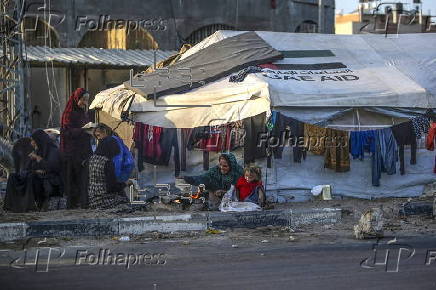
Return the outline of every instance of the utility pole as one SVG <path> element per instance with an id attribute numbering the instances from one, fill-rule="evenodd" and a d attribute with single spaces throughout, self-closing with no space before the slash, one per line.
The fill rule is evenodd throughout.
<path id="1" fill-rule="evenodd" d="M 324 7 L 323 0 L 318 0 L 318 33 L 324 33 Z"/>
<path id="2" fill-rule="evenodd" d="M 30 130 L 30 121 L 28 108 L 29 104 L 26 100 L 25 78 L 23 52 L 23 19 L 25 11 L 24 6 L 24 0 L 0 0 L 0 34 L 1 48 L 0 55 L 1 59 L 0 66 L 0 114 L 3 127 L 2 135 L 7 138 L 14 140 L 28 134 Z"/>

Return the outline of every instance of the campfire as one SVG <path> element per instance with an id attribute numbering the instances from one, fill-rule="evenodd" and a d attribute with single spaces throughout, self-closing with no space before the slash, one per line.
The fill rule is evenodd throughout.
<path id="1" fill-rule="evenodd" d="M 172 198 L 171 203 L 184 208 L 182 209 L 190 209 L 199 210 L 203 209 L 205 204 L 206 198 L 204 194 L 205 185 L 200 184 L 197 191 L 193 191 L 191 186 L 190 185 L 182 188 L 182 191 L 180 195 L 176 196 L 177 197 L 173 199 Z"/>
<path id="2" fill-rule="evenodd" d="M 151 197 L 147 197 L 147 193 L 151 191 L 148 189 L 140 189 L 136 181 L 137 180 L 129 180 L 129 199 L 132 204 L 145 204 L 146 202 L 161 203 L 173 206 L 183 210 L 201 210 L 205 209 L 207 196 L 205 193 L 205 185 L 201 184 L 194 190 L 192 185 L 184 184 L 175 185 L 179 190 L 176 194 L 169 184 L 156 184 L 155 187 L 157 195 L 153 193 Z M 141 201 L 141 196 L 143 197 Z"/>

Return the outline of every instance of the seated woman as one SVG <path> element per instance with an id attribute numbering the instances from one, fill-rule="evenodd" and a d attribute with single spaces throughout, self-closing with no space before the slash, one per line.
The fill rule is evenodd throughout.
<path id="1" fill-rule="evenodd" d="M 239 201 L 246 202 L 252 202 L 264 207 L 266 199 L 265 192 L 261 179 L 261 169 L 258 167 L 251 166 L 244 169 L 244 176 L 240 177 L 237 182 L 235 187 L 236 191 L 236 196 Z"/>
<path id="2" fill-rule="evenodd" d="M 230 189 L 231 185 L 235 185 L 237 181 L 243 174 L 243 170 L 241 166 L 237 163 L 235 156 L 231 153 L 222 153 L 219 158 L 219 164 L 216 166 L 210 169 L 205 173 L 201 175 L 197 176 L 187 176 L 183 177 L 186 183 L 197 186 L 201 184 L 204 184 L 209 192 L 209 209 L 213 210 L 217 209 L 225 192 Z"/>
<path id="3" fill-rule="evenodd" d="M 112 160 L 114 164 L 115 172 L 116 177 L 119 182 L 126 182 L 129 178 L 134 168 L 134 161 L 133 157 L 131 153 L 120 137 L 108 126 L 100 122 L 94 130 L 94 136 L 97 140 L 101 140 L 109 136 L 113 138 L 117 141 L 120 151 L 120 153 L 115 156 Z"/>
<path id="4" fill-rule="evenodd" d="M 108 136 L 100 140 L 96 150 L 89 160 L 89 186 L 88 190 L 89 194 L 89 207 L 93 209 L 109 209 L 128 202 L 128 200 L 123 190 L 126 184 L 122 182 L 118 182 L 115 173 L 115 169 L 112 160 L 120 151 L 117 141 L 110 136 Z"/>
<path id="5" fill-rule="evenodd" d="M 31 136 L 30 141 L 33 151 L 28 155 L 30 162 L 22 162 L 22 160 L 16 160 L 18 167 L 17 172 L 11 175 L 8 181 L 5 203 L 5 209 L 15 212 L 25 212 L 31 210 L 48 210 L 49 197 L 62 194 L 62 182 L 60 174 L 61 168 L 59 150 L 50 137 L 42 130 L 36 130 Z M 20 156 L 17 152 L 13 158 Z M 27 150 L 23 146 L 22 150 Z M 20 158 L 25 160 L 24 156 Z"/>

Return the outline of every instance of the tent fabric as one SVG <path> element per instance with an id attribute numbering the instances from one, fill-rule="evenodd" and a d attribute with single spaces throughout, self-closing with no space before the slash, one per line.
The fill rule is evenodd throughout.
<path id="1" fill-rule="evenodd" d="M 426 113 L 426 109 L 412 108 L 395 108 L 375 107 L 353 108 L 331 107 L 322 108 L 318 107 L 311 108 L 301 107 L 277 107 L 273 109 L 278 111 L 284 115 L 298 120 L 302 122 L 323 127 L 329 127 L 347 131 L 358 130 L 367 130 L 378 129 L 392 126 L 396 124 L 404 122 L 413 117 L 419 116 Z"/>
<path id="2" fill-rule="evenodd" d="M 332 170 L 324 168 L 324 157 L 314 155 L 309 153 L 305 161 L 298 163 L 294 163 L 290 164 L 290 150 L 285 148 L 284 154 L 282 159 L 275 159 L 275 175 L 270 168 L 268 172 L 268 183 L 266 187 L 270 194 L 279 194 L 281 201 L 290 200 L 290 196 L 298 196 L 299 193 L 309 193 L 314 186 L 328 184 L 332 185 L 332 195 L 337 196 L 344 196 L 368 199 L 390 197 L 414 197 L 422 195 L 424 189 L 424 185 L 434 183 L 434 177 L 433 169 L 434 163 L 434 153 L 423 149 L 417 151 L 417 164 L 414 165 L 406 164 L 406 175 L 399 175 L 399 163 L 397 163 L 397 174 L 389 175 L 382 173 L 379 187 L 372 186 L 371 181 L 371 156 L 367 155 L 363 161 L 357 160 L 351 160 L 351 169 L 349 172 L 337 173 Z M 410 160 L 410 150 L 405 150 L 406 160 Z"/>
<path id="3" fill-rule="evenodd" d="M 161 127 L 191 128 L 199 126 L 216 125 L 242 119 L 273 110 L 307 123 L 347 130 L 364 130 L 392 126 L 412 117 L 425 113 L 427 109 L 436 108 L 436 34 L 426 34 L 400 35 L 396 38 L 386 38 L 382 35 L 349 35 L 299 34 L 272 32 L 256 32 L 256 34 L 273 48 L 284 55 L 284 59 L 275 61 L 263 68 L 262 72 L 248 75 L 241 83 L 230 83 L 227 76 L 184 93 L 162 95 L 157 101 L 147 100 L 124 85 L 99 93 L 92 105 L 118 119 L 122 111 L 130 110 L 134 120 Z M 292 150 L 285 148 L 283 159 L 273 159 L 273 168 L 267 169 L 263 160 L 256 160 L 257 164 L 262 165 L 268 175 L 267 189 L 270 196 L 275 192 L 280 201 L 290 200 L 298 192 L 308 192 L 316 185 L 331 184 L 333 195 L 367 198 L 420 196 L 425 185 L 434 182 L 434 152 L 418 150 L 416 165 L 406 164 L 406 175 L 382 175 L 380 187 L 371 186 L 371 156 L 366 157 L 363 161 L 351 160 L 351 171 L 343 173 L 337 173 L 325 168 L 323 157 L 309 154 L 305 161 L 298 163 L 290 163 Z M 238 31 L 219 31 L 184 53 L 178 63 L 197 57 L 209 48 L 230 38 L 245 33 Z M 160 168 L 159 181 L 165 176 L 165 182 L 173 182 L 173 171 L 168 168 Z M 197 169 L 201 168 L 201 152 L 188 152 L 188 161 L 198 161 Z M 213 55 L 212 60 L 218 63 L 221 59 Z M 406 150 L 406 161 L 411 153 Z"/>
<path id="4" fill-rule="evenodd" d="M 272 107 L 378 107 L 401 108 L 436 108 L 436 59 L 436 34 L 402 34 L 395 38 L 386 38 L 382 35 L 347 35 L 305 34 L 274 32 L 255 32 L 263 39 L 273 47 L 284 54 L 285 58 L 274 62 L 275 68 L 264 68 L 262 72 L 248 77 L 257 77 L 259 82 L 268 82 Z M 212 45 L 244 32 L 236 31 L 219 31 L 185 53 L 183 57 L 191 57 Z"/>
<path id="5" fill-rule="evenodd" d="M 360 123 L 355 121 L 355 114 L 349 114 L 351 109 L 364 111 L 373 116 L 384 127 L 392 120 L 378 117 L 382 115 L 394 118 L 393 123 L 397 123 L 402 118 L 409 118 L 435 106 L 436 84 L 434 71 L 436 71 L 436 50 L 431 48 L 436 46 L 436 35 L 427 34 L 401 35 L 397 38 L 385 38 L 379 35 L 334 35 L 300 34 L 273 32 L 255 32 L 275 49 L 282 52 L 284 59 L 276 61 L 261 73 L 248 75 L 243 82 L 233 83 L 228 81 L 228 76 L 181 94 L 168 94 L 155 100 L 147 100 L 124 85 L 99 93 L 91 106 L 101 109 L 119 120 L 122 111 L 130 110 L 136 120 L 151 121 L 157 126 L 184 127 L 189 128 L 208 125 L 216 117 L 204 118 L 199 114 L 224 116 L 231 103 L 244 104 L 244 114 L 240 114 L 240 118 L 254 116 L 259 110 L 250 106 L 256 104 L 258 98 L 268 100 L 269 104 L 262 107 L 263 111 L 269 111 L 269 107 L 301 121 L 322 126 L 336 123 L 334 119 L 341 119 L 342 124 L 348 122 L 351 126 L 344 130 L 354 130 L 369 125 L 374 128 L 374 122 L 369 122 L 371 118 L 361 118 Z M 218 31 L 207 39 L 188 50 L 181 57 L 179 63 L 197 57 L 200 53 L 217 44 L 235 36 L 247 35 L 240 31 Z M 340 67 L 340 64 L 351 67 L 334 69 L 313 69 L 309 71 L 273 69 L 278 66 L 316 65 Z M 353 80 L 353 75 L 350 71 L 344 76 L 335 72 L 348 70 L 358 73 L 359 80 Z M 292 73 L 305 72 L 314 74 L 300 75 Z M 235 114 L 226 114 L 233 117 L 227 121 L 235 120 Z M 218 57 L 214 55 L 212 60 L 219 61 Z M 191 117 L 191 122 L 186 118 L 187 114 Z M 318 78 L 318 82 L 309 78 Z"/>
<path id="6" fill-rule="evenodd" d="M 269 101 L 263 98 L 256 98 L 252 100 L 239 101 L 204 107 L 189 108 L 159 112 L 135 113 L 134 116 L 135 121 L 155 126 L 158 126 L 168 128 L 192 128 L 204 126 L 213 126 L 222 125 L 252 117 L 265 112 L 269 112 Z"/>
<path id="7" fill-rule="evenodd" d="M 96 95 L 94 100 L 90 106 L 90 109 L 98 109 L 108 114 L 116 119 L 121 120 L 121 115 L 123 111 L 131 111 L 133 120 L 155 126 L 167 128 L 191 128 L 214 125 L 220 125 L 237 121 L 257 115 L 261 113 L 270 111 L 270 104 L 267 84 L 257 82 L 229 83 L 227 87 L 228 80 L 226 78 L 214 83 L 211 83 L 182 95 L 171 95 L 165 96 L 157 100 L 156 103 L 152 100 L 147 100 L 122 85 L 103 91 Z"/>
<path id="8" fill-rule="evenodd" d="M 247 32 L 236 36 L 228 38 L 218 43 L 212 45 L 200 51 L 193 56 L 186 58 L 166 68 L 166 72 L 162 70 L 147 74 L 138 74 L 129 81 L 124 83 L 127 88 L 149 99 L 157 98 L 163 95 L 185 92 L 213 81 L 228 75 L 250 65 L 256 65 L 270 62 L 283 58 L 282 54 L 274 49 L 257 35 L 255 32 Z"/>

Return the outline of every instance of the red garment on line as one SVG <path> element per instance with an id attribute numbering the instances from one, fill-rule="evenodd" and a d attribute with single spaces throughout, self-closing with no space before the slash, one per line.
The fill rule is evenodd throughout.
<path id="1" fill-rule="evenodd" d="M 148 125 L 144 125 L 144 134 L 143 153 L 146 158 L 153 158 L 158 159 L 162 156 L 162 151 L 160 145 L 160 139 L 162 134 L 163 128 L 161 127 L 152 126 Z"/>
<path id="2" fill-rule="evenodd" d="M 212 133 L 209 138 L 205 139 L 202 139 L 199 143 L 199 148 L 206 151 L 213 152 L 218 152 L 222 151 L 222 145 L 221 147 L 222 139 L 222 138 L 220 133 Z"/>
<path id="3" fill-rule="evenodd" d="M 162 150 L 160 146 L 160 139 L 162 135 L 163 129 L 162 127 L 153 126 L 137 122 L 135 123 L 134 134 L 133 138 L 136 142 L 141 144 L 136 144 L 136 148 L 142 148 L 142 152 L 139 152 L 144 156 L 145 160 L 158 160 L 162 154 Z"/>
<path id="4" fill-rule="evenodd" d="M 235 187 L 239 193 L 239 201 L 244 201 L 253 191 L 256 187 L 261 186 L 262 186 L 262 182 L 260 181 L 252 182 L 248 183 L 244 176 L 243 176 L 238 179 L 238 180 Z"/>
<path id="5" fill-rule="evenodd" d="M 433 151 L 434 149 L 434 141 L 436 134 L 436 123 L 434 122 L 432 122 L 430 126 L 426 140 L 426 147 L 428 150 Z"/>

